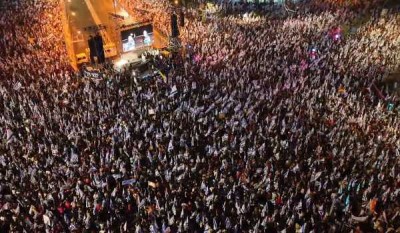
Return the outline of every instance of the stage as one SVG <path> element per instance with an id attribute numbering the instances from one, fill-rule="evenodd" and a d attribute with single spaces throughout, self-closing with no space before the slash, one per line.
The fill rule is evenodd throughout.
<path id="1" fill-rule="evenodd" d="M 165 38 L 153 28 L 152 22 L 140 22 L 140 19 L 136 19 L 130 16 L 128 12 L 116 1 L 112 0 L 65 0 L 67 11 L 68 21 L 71 31 L 75 56 L 77 55 L 89 57 L 88 40 L 90 37 L 96 34 L 95 30 L 87 30 L 87 28 L 102 26 L 97 31 L 103 38 L 105 50 L 116 51 L 112 55 L 106 56 L 110 60 L 119 64 L 136 62 L 140 60 L 140 55 L 144 49 L 153 48 L 165 48 L 168 44 L 167 38 Z"/>

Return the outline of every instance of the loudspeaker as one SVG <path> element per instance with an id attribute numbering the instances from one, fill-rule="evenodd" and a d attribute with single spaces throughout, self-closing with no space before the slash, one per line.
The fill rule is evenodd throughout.
<path id="1" fill-rule="evenodd" d="M 96 62 L 95 61 L 94 57 L 97 57 L 98 61 L 98 63 L 104 63 L 105 61 L 105 55 L 103 45 L 103 41 L 101 36 L 99 35 L 94 36 L 96 37 L 90 37 L 89 41 L 88 39 L 88 44 L 90 51 L 90 58 L 92 63 Z"/>
<path id="2" fill-rule="evenodd" d="M 93 64 L 94 62 L 94 57 L 97 57 L 97 53 L 96 46 L 94 38 L 90 37 L 89 41 L 88 39 L 88 44 L 90 51 L 90 59 Z"/>
<path id="3" fill-rule="evenodd" d="M 184 14 L 182 10 L 180 13 L 180 26 L 183 27 L 184 27 L 185 23 L 184 18 Z"/>
<path id="4" fill-rule="evenodd" d="M 95 43 L 96 47 L 97 55 L 99 64 L 100 63 L 104 63 L 105 61 L 105 55 L 103 45 L 103 40 L 101 36 L 100 35 L 96 35 L 94 38 Z"/>
<path id="5" fill-rule="evenodd" d="M 176 14 L 172 14 L 171 19 L 171 36 L 174 37 L 178 37 L 179 35 L 179 30 L 177 21 L 177 17 Z"/>

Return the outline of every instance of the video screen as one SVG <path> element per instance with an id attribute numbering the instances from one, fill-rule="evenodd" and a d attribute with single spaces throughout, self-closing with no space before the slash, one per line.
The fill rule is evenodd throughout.
<path id="1" fill-rule="evenodd" d="M 134 28 L 127 30 L 121 32 L 121 36 L 123 48 L 123 52 L 127 52 L 147 46 L 150 46 L 153 42 L 153 28 L 151 24 L 147 25 L 146 25 L 139 27 Z"/>

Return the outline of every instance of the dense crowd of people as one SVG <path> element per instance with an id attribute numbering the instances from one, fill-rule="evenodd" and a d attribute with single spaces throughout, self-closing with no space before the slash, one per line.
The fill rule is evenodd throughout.
<path id="1" fill-rule="evenodd" d="M 173 11 L 174 13 L 174 8 L 172 4 L 168 1 L 162 0 L 153 0 L 149 1 L 139 0 L 122 0 L 118 2 L 124 7 L 124 8 L 128 10 L 131 15 L 139 22 L 144 22 L 151 21 L 154 27 L 166 36 L 169 36 L 171 33 L 171 26 L 170 22 L 171 18 L 170 16 Z"/>
<path id="2" fill-rule="evenodd" d="M 57 75 L 61 78 L 62 71 L 70 72 L 68 60 L 65 57 L 66 50 L 63 41 L 63 31 L 61 25 L 60 8 L 59 1 L 30 1 L 12 1 L 4 2 L 2 12 L 0 15 L 0 67 L 1 71 L 0 78 L 21 82 L 32 77 Z"/>
<path id="3" fill-rule="evenodd" d="M 128 67 L 121 72 L 109 70 L 106 78 L 99 80 L 85 78 L 71 72 L 61 34 L 62 30 L 59 14 L 59 2 L 55 0 L 14 1 L 4 2 L 0 22 L 0 107 L 0 232 L 299 232 L 398 232 L 400 228 L 400 140 L 399 100 L 390 93 L 382 93 L 378 87 L 385 74 L 398 68 L 400 61 L 400 15 L 397 9 L 382 10 L 377 7 L 361 13 L 348 8 L 332 8 L 304 13 L 302 8 L 285 18 L 251 14 L 210 17 L 205 21 L 190 18 L 181 32 L 184 51 L 170 60 L 158 58 L 156 63 L 168 67 L 167 77 L 141 82 Z M 368 12 L 368 21 L 345 33 L 342 28 L 360 17 L 364 18 Z"/>

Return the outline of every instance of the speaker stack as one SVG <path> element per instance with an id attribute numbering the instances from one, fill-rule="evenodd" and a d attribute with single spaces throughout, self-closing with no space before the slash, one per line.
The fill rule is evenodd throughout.
<path id="1" fill-rule="evenodd" d="M 103 45 L 103 40 L 101 36 L 99 35 L 95 35 L 97 36 L 91 37 L 88 41 L 88 43 L 90 51 L 90 58 L 92 63 L 96 62 L 95 61 L 95 57 L 97 57 L 97 60 L 100 64 L 105 62 L 105 55 Z"/>
<path id="2" fill-rule="evenodd" d="M 178 21 L 177 15 L 174 13 L 173 15 L 172 13 L 171 20 L 171 37 L 175 38 L 179 36 L 179 31 L 178 24 L 177 20 Z"/>

